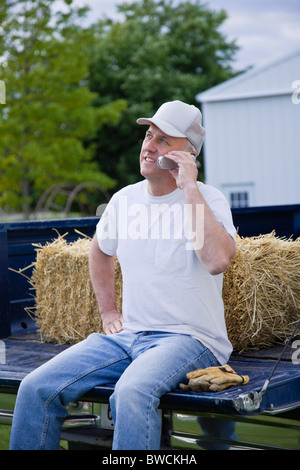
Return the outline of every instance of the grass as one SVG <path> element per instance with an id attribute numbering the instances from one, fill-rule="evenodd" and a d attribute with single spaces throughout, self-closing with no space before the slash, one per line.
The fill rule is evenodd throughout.
<path id="1" fill-rule="evenodd" d="M 300 450 L 300 421 L 282 418 L 281 419 L 280 415 L 276 416 L 258 415 L 259 416 L 237 417 L 235 423 L 235 432 L 236 436 L 233 443 L 238 446 L 275 449 L 289 449 Z M 203 436 L 205 438 L 196 416 L 181 415 L 173 416 L 173 426 L 177 432 L 187 437 L 191 435 L 192 438 Z M 195 443 L 191 442 L 190 448 L 199 448 Z M 218 426 L 222 426 L 222 417 L 218 424 Z M 218 418 L 216 415 L 212 415 L 212 420 Z M 213 434 L 210 438 L 214 441 Z M 209 414 L 205 415 L 209 418 Z"/>
<path id="2" fill-rule="evenodd" d="M 9 443 L 11 427 L 6 425 L 0 425 L 0 450 L 8 450 L 9 448 Z"/>

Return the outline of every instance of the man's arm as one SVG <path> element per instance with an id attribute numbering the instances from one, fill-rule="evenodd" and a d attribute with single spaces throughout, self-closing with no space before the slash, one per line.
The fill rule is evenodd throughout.
<path id="1" fill-rule="evenodd" d="M 96 236 L 94 236 L 91 245 L 89 259 L 89 268 L 91 281 L 93 286 L 99 308 L 105 334 L 113 334 L 121 331 L 123 320 L 121 315 L 116 306 L 116 302 L 114 284 L 115 271 L 114 260 L 112 256 L 107 255 L 100 250 Z"/>
<path id="2" fill-rule="evenodd" d="M 197 233 L 197 223 L 199 223 L 196 208 L 197 204 L 202 204 L 204 209 L 204 220 L 201 222 L 204 223 L 203 243 L 199 250 L 196 245 L 195 252 L 200 260 L 209 273 L 215 275 L 224 272 L 228 267 L 236 252 L 236 246 L 233 239 L 224 228 L 216 219 L 210 208 L 203 197 L 197 185 L 186 185 L 183 189 L 185 196 L 186 203 L 192 208 L 191 220 L 193 233 Z"/>
<path id="3" fill-rule="evenodd" d="M 236 246 L 233 239 L 224 228 L 216 219 L 213 213 L 200 192 L 197 183 L 197 168 L 195 163 L 190 154 L 186 152 L 180 152 L 174 151 L 169 154 L 179 166 L 179 170 L 170 170 L 176 181 L 177 185 L 184 193 L 186 203 L 191 209 L 191 224 L 193 233 L 197 233 L 197 227 L 198 223 L 205 224 L 200 228 L 204 228 L 202 248 L 195 247 L 195 251 L 199 259 L 211 275 L 219 274 L 225 271 L 228 267 L 236 252 Z M 197 205 L 203 205 L 204 211 L 204 219 L 199 220 L 197 213 Z"/>

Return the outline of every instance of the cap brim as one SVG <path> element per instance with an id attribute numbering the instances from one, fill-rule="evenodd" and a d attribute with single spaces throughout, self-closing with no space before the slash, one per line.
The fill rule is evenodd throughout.
<path id="1" fill-rule="evenodd" d="M 170 125 L 170 124 L 163 120 L 155 118 L 138 118 L 136 122 L 143 125 L 144 124 L 149 125 L 152 123 L 155 125 L 163 132 L 167 135 L 174 137 L 179 137 L 186 138 L 186 136 L 175 128 L 175 127 Z"/>

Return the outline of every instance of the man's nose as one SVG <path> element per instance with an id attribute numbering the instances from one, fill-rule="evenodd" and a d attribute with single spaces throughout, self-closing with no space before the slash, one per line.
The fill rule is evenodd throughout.
<path id="1" fill-rule="evenodd" d="M 157 148 L 157 146 L 155 140 L 155 139 L 151 138 L 153 139 L 149 139 L 144 142 L 144 149 L 145 149 L 151 152 L 155 152 Z"/>

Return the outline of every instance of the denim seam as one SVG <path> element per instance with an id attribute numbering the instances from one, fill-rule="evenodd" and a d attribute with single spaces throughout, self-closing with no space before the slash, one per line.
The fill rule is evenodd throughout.
<path id="1" fill-rule="evenodd" d="M 133 356 L 133 349 L 135 344 L 139 339 L 141 335 L 142 337 L 142 333 L 137 333 L 132 341 L 130 347 L 130 352 L 128 353 L 130 358 L 134 357 Z"/>
<path id="2" fill-rule="evenodd" d="M 181 371 L 199 359 L 205 354 L 210 353 L 209 349 L 205 347 L 205 348 L 197 357 L 185 364 L 180 368 L 175 371 L 163 382 L 154 390 L 152 395 L 150 395 L 149 404 L 147 408 L 147 421 L 146 419 L 147 427 L 147 435 L 146 437 L 147 447 L 149 450 L 150 440 L 150 414 L 152 410 L 152 407 L 154 410 L 153 404 L 155 399 L 159 398 L 163 395 L 158 393 L 160 389 L 173 377 Z"/>
<path id="3" fill-rule="evenodd" d="M 208 348 L 204 347 L 206 348 L 197 356 L 192 360 L 191 360 L 187 363 L 186 363 L 180 368 L 175 371 L 170 375 L 168 377 L 155 391 L 154 389 L 154 394 L 173 377 L 181 371 L 198 360 L 199 359 L 204 355 L 207 355 L 207 353 L 211 353 L 211 352 Z"/>

